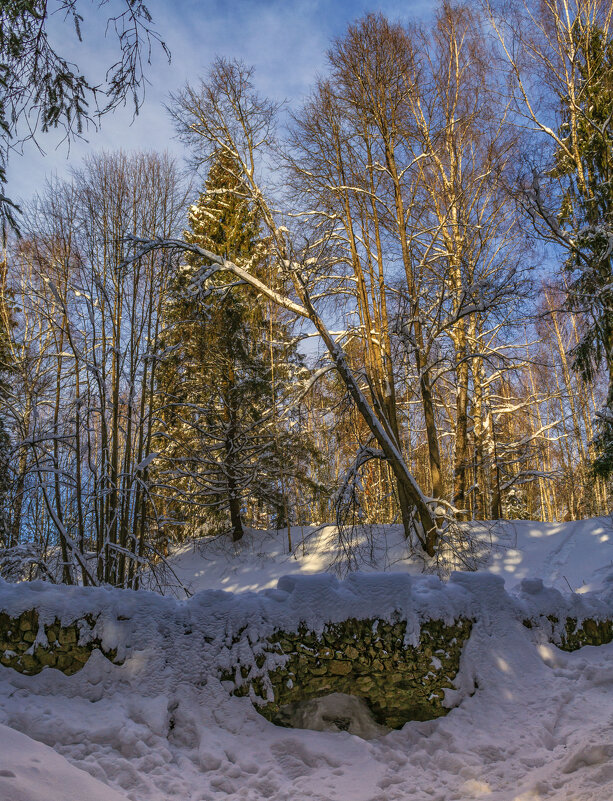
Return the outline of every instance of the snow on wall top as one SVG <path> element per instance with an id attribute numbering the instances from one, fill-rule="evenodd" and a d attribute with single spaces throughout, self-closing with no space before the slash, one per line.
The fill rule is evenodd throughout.
<path id="1" fill-rule="evenodd" d="M 353 573 L 341 582 L 330 574 L 283 576 L 275 589 L 235 594 L 219 590 L 209 590 L 198 593 L 189 600 L 177 600 L 150 592 L 61 586 L 40 582 L 12 584 L 0 580 L 0 610 L 14 617 L 27 609 L 37 608 L 41 623 L 50 623 L 57 617 L 64 625 L 90 614 L 98 618 L 94 631 L 105 648 L 117 648 L 119 658 L 124 658 L 128 651 L 147 649 L 155 639 L 162 637 L 172 640 L 189 633 L 206 646 L 227 646 L 243 631 L 252 644 L 264 639 L 275 630 L 295 631 L 300 624 L 319 633 L 325 625 L 348 619 L 402 619 L 407 621 L 407 638 L 414 643 L 419 637 L 420 620 L 440 619 L 448 623 L 461 617 L 475 619 L 487 627 L 553 614 L 561 620 L 567 617 L 600 619 L 613 617 L 613 591 L 596 596 L 591 594 L 565 594 L 544 585 L 540 579 L 523 580 L 517 595 L 508 594 L 500 577 L 477 573 L 454 573 L 447 583 L 434 576 L 412 576 L 396 573 Z"/>

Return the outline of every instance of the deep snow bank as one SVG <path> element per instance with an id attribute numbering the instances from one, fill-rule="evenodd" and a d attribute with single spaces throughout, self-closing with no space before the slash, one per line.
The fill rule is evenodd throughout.
<path id="1" fill-rule="evenodd" d="M 273 672 L 291 689 L 299 670 L 304 681 L 312 674 L 329 674 L 304 698 L 322 695 L 334 674 L 352 676 L 352 662 L 360 666 L 359 677 L 367 674 L 369 665 L 381 673 L 381 659 L 401 660 L 403 651 L 428 648 L 422 674 L 411 677 L 416 688 L 441 668 L 441 658 L 432 655 L 432 649 L 447 657 L 445 637 L 453 642 L 454 655 L 441 684 L 432 686 L 440 698 L 456 674 L 461 648 L 474 622 L 487 632 L 503 626 L 533 630 L 532 638 L 555 642 L 570 650 L 587 642 L 599 644 L 612 638 L 613 594 L 563 594 L 537 579 L 524 579 L 517 594 L 507 593 L 502 579 L 488 574 L 454 573 L 447 583 L 434 576 L 374 573 L 349 575 L 343 582 L 328 574 L 282 577 L 275 589 L 236 594 L 220 591 L 204 591 L 183 602 L 152 593 L 93 588 L 71 588 L 38 582 L 31 584 L 0 583 L 0 663 L 25 674 L 56 668 L 70 675 L 89 661 L 94 650 L 99 664 L 103 653 L 115 665 L 117 681 L 140 675 L 143 691 L 152 678 L 156 687 L 161 661 L 168 679 L 195 683 L 222 678 L 260 704 L 273 702 L 281 687 L 268 679 Z M 361 659 L 360 650 L 372 649 L 372 658 Z M 351 681 L 333 689 L 351 692 Z M 78 652 L 73 660 L 64 654 L 72 648 Z M 403 671 L 417 671 L 415 658 L 411 667 L 402 666 Z M 282 669 L 291 665 L 287 678 Z M 424 646 L 424 631 L 429 638 Z"/>
<path id="2" fill-rule="evenodd" d="M 68 626 L 77 620 L 88 620 L 80 629 L 79 646 L 93 642 L 121 663 L 136 659 L 141 670 L 145 660 L 158 658 L 161 651 L 169 664 L 176 652 L 184 662 L 193 655 L 199 673 L 227 667 L 243 648 L 250 648 L 254 657 L 261 654 L 262 643 L 277 631 L 296 632 L 301 627 L 320 634 L 325 626 L 350 619 L 367 620 L 405 621 L 405 644 L 418 645 L 421 622 L 438 619 L 449 626 L 460 618 L 478 621 L 487 628 L 503 620 L 510 625 L 531 619 L 537 628 L 541 618 L 560 620 L 561 626 L 553 631 L 562 634 L 567 618 L 604 620 L 613 618 L 613 590 L 596 594 L 566 594 L 545 585 L 541 579 L 525 579 L 514 594 L 507 593 L 502 579 L 485 573 L 455 573 L 445 583 L 435 576 L 413 576 L 397 573 L 350 574 L 343 582 L 330 574 L 283 576 L 275 589 L 234 594 L 215 590 L 203 591 L 184 601 L 149 592 L 60 586 L 42 582 L 10 584 L 0 580 L 0 613 L 14 619 L 28 610 L 36 610 L 39 629 L 28 641 L 32 646 L 47 645 L 46 626 Z"/>
<path id="3" fill-rule="evenodd" d="M 74 767 L 63 757 L 50 748 L 6 726 L 0 725 L 0 798 L 7 801 L 76 801 L 125 801 L 125 796 L 116 792 L 84 771 Z"/>

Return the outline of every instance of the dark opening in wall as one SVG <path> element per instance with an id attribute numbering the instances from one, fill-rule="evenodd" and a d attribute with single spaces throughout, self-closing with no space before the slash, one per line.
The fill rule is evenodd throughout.
<path id="1" fill-rule="evenodd" d="M 319 731 L 346 732 L 367 739 L 373 739 L 388 733 L 391 729 L 377 723 L 368 705 L 364 699 L 344 693 L 332 693 L 318 698 L 295 702 L 281 706 L 278 713 L 278 720 L 285 726 Z"/>

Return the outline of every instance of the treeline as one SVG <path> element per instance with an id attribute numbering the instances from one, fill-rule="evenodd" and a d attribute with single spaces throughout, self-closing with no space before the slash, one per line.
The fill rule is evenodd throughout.
<path id="1" fill-rule="evenodd" d="M 239 540 L 248 526 L 290 530 L 291 525 L 336 521 L 343 527 L 372 522 L 402 522 L 408 542 L 435 558 L 442 545 L 452 546 L 462 520 L 499 518 L 572 519 L 608 513 L 613 462 L 613 278 L 611 274 L 613 66 L 609 5 L 586 0 L 564 5 L 552 2 L 515 6 L 500 16 L 492 6 L 442 4 L 428 26 L 397 24 L 370 14 L 349 27 L 328 53 L 329 69 L 302 108 L 291 114 L 256 93 L 250 70 L 240 63 L 216 60 L 207 79 L 186 88 L 172 100 L 176 127 L 202 169 L 188 181 L 168 155 L 107 153 L 90 158 L 68 181 L 51 181 L 24 213 L 21 238 L 10 241 L 1 275 L 1 575 L 137 587 L 144 571 L 161 566 L 170 546 L 188 537 L 221 534 Z M 194 202 L 193 190 L 201 172 L 206 179 Z"/>

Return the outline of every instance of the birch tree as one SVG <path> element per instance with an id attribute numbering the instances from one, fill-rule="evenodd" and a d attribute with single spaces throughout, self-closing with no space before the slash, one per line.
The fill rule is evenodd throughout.
<path id="1" fill-rule="evenodd" d="M 111 155 L 95 157 L 68 183 L 56 182 L 39 198 L 28 217 L 28 232 L 15 255 L 23 279 L 20 299 L 26 326 L 35 327 L 35 338 L 24 342 L 25 357 L 39 377 L 25 410 L 23 448 L 27 449 L 29 507 L 43 504 L 46 546 L 59 545 L 63 581 L 137 586 L 143 568 L 155 560 L 162 537 L 150 475 L 159 421 L 153 404 L 162 307 L 170 273 L 169 261 L 149 258 L 125 267 L 127 230 L 175 232 L 183 202 L 174 165 L 168 157 Z"/>
<path id="2" fill-rule="evenodd" d="M 491 363 L 497 361 L 490 333 L 493 322 L 507 318 L 504 325 L 495 325 L 495 343 L 512 324 L 513 310 L 520 298 L 520 261 L 517 251 L 523 239 L 514 206 L 504 191 L 501 179 L 515 152 L 496 74 L 491 71 L 491 49 L 483 30 L 484 19 L 470 6 L 442 4 L 431 29 L 422 30 L 419 40 L 423 63 L 420 68 L 424 89 L 411 95 L 410 106 L 416 132 L 417 148 L 424 156 L 418 160 L 418 192 L 410 223 L 416 250 L 430 278 L 428 338 L 432 348 L 439 337 L 448 336 L 453 346 L 452 364 L 455 381 L 453 503 L 459 510 L 466 507 L 468 486 L 470 390 L 471 371 L 475 400 L 483 405 L 477 389 L 485 355 Z M 483 408 L 472 407 L 472 417 L 479 434 L 484 431 Z M 432 382 L 441 371 L 439 354 L 439 370 L 431 370 Z"/>
<path id="3" fill-rule="evenodd" d="M 545 151 L 543 162 L 532 164 L 532 175 L 525 178 L 523 203 L 540 236 L 561 249 L 569 279 L 566 285 L 568 309 L 579 313 L 581 329 L 578 345 L 571 354 L 575 368 L 586 380 L 593 380 L 599 368 L 603 366 L 607 376 L 608 389 L 605 407 L 598 412 L 600 431 L 595 439 L 601 451 L 593 464 L 605 477 L 613 468 L 613 434 L 611 409 L 613 404 L 613 313 L 611 260 L 612 222 L 611 185 L 611 162 L 613 62 L 611 33 L 613 6 L 599 0 L 547 0 L 542 3 L 521 2 L 511 15 L 501 16 L 493 5 L 488 6 L 491 21 L 508 65 L 516 112 Z"/>

